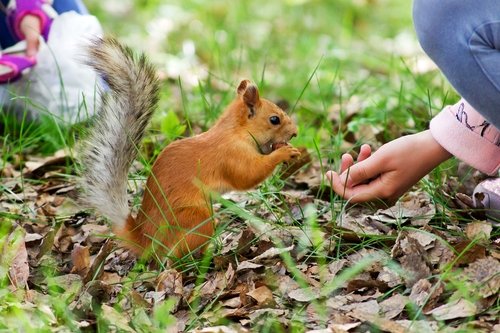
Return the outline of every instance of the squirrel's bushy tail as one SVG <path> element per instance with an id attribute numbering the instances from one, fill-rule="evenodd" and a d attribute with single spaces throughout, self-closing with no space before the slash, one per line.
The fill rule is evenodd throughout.
<path id="1" fill-rule="evenodd" d="M 122 45 L 113 38 L 106 37 L 92 42 L 88 50 L 89 56 L 88 64 L 95 69 L 107 84 L 109 89 L 101 93 L 102 98 L 101 107 L 84 144 L 81 159 L 83 166 L 82 181 L 84 202 L 109 218 L 117 226 L 123 226 L 129 214 L 127 195 L 128 172 L 131 164 L 137 155 L 139 145 L 144 135 L 158 101 L 159 85 L 155 70 L 143 54 L 136 56 L 130 48 Z"/>

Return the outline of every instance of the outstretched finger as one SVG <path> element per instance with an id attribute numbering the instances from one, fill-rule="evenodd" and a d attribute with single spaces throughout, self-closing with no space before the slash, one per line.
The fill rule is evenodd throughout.
<path id="1" fill-rule="evenodd" d="M 372 153 L 370 145 L 366 144 L 363 144 L 360 149 L 359 156 L 358 154 L 357 162 L 360 162 L 366 159 L 371 156 L 371 152 Z"/>
<path id="2" fill-rule="evenodd" d="M 351 155 L 346 153 L 347 154 L 343 154 L 341 158 L 340 173 L 342 173 L 349 168 L 354 164 L 354 160 L 352 156 Z"/>
<path id="3" fill-rule="evenodd" d="M 375 154 L 362 161 L 355 164 L 345 171 L 340 175 L 341 180 L 347 185 L 345 186 L 352 187 L 361 184 L 367 183 L 381 174 L 386 171 L 386 166 L 382 162 L 380 157 Z"/>

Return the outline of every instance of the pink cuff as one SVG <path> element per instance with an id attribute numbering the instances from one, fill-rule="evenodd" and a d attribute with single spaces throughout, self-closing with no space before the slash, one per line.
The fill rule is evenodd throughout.
<path id="1" fill-rule="evenodd" d="M 37 16 L 40 20 L 40 30 L 42 35 L 44 35 L 44 29 L 48 24 L 49 21 L 47 15 L 40 9 L 35 9 L 31 10 L 27 10 L 20 12 L 17 13 L 14 18 L 13 26 L 16 37 L 20 39 L 20 40 L 24 40 L 26 38 L 21 30 L 21 23 L 25 16 L 30 15 Z"/>
<path id="2" fill-rule="evenodd" d="M 16 0 L 15 5 L 10 9 L 10 5 L 7 13 L 7 18 L 11 29 L 13 33 L 19 40 L 23 40 L 25 37 L 21 30 L 21 23 L 24 18 L 28 15 L 32 15 L 38 17 L 40 20 L 40 31 L 45 40 L 47 40 L 50 27 L 52 22 L 52 18 L 44 11 L 44 6 L 50 6 L 50 1 L 46 0 Z"/>
<path id="3" fill-rule="evenodd" d="M 500 131 L 487 121 L 471 106 L 466 101 L 462 99 L 456 105 L 448 106 L 432 119 L 430 126 L 430 130 L 435 140 L 445 149 L 456 157 L 482 172 L 492 175 L 496 173 L 500 166 Z"/>

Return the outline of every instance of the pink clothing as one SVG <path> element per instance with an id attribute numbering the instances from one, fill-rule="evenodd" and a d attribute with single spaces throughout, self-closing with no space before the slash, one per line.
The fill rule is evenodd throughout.
<path id="1" fill-rule="evenodd" d="M 496 174 L 500 166 L 500 131 L 486 120 L 469 104 L 462 98 L 456 105 L 448 106 L 432 119 L 430 126 L 430 131 L 437 142 L 450 153 L 475 168 L 490 175 Z"/>

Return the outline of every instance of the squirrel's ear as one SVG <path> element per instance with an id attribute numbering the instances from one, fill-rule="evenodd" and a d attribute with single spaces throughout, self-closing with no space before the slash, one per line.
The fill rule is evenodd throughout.
<path id="1" fill-rule="evenodd" d="M 241 96 L 243 100 L 249 109 L 249 118 L 254 116 L 255 111 L 254 107 L 260 102 L 259 92 L 257 87 L 248 80 L 242 80 L 239 85 L 237 89 L 237 93 Z"/>

